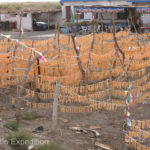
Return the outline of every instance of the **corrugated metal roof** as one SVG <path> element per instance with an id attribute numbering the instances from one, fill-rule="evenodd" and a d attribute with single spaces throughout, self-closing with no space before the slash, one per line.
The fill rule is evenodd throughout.
<path id="1" fill-rule="evenodd" d="M 10 11 L 8 10 L 6 11 L 0 10 L 0 13 L 7 14 L 5 13 L 16 14 L 21 14 L 30 13 L 34 14 L 39 13 L 49 13 L 47 12 L 52 13 L 62 12 L 61 11 L 61 9 L 51 10 L 29 10 L 31 9 L 27 10 L 26 9 L 22 10 L 21 11 L 19 10 L 14 10 Z"/>
<path id="2" fill-rule="evenodd" d="M 129 0 L 126 2 L 130 2 L 134 3 L 132 2 L 139 3 L 137 2 L 141 3 L 146 2 L 150 2 L 150 0 Z"/>
<path id="3" fill-rule="evenodd" d="M 63 5 L 64 2 L 79 2 L 79 1 L 83 2 L 87 2 L 92 1 L 90 2 L 99 1 L 109 1 L 107 2 L 116 1 L 125 1 L 126 2 L 128 0 L 60 0 L 60 4 Z"/>

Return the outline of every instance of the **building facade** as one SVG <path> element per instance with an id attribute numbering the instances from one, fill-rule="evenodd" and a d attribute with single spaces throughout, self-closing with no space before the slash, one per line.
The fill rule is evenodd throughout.
<path id="1" fill-rule="evenodd" d="M 12 28 L 19 30 L 20 26 L 20 22 L 21 24 L 21 26 L 23 30 L 27 30 L 31 31 L 32 29 L 32 14 L 30 12 L 22 14 L 22 18 L 20 14 L 14 13 L 4 13 L 0 14 L 0 21 L 3 22 L 8 22 L 14 24 L 14 26 Z"/>
<path id="2" fill-rule="evenodd" d="M 101 19 L 106 23 L 110 23 L 111 17 L 111 11 L 115 9 L 116 11 L 115 15 L 115 19 L 120 22 L 124 22 L 124 19 L 122 15 L 118 13 L 122 12 L 127 13 L 127 9 L 124 8 L 127 8 L 132 7 L 132 3 L 125 0 L 61 0 L 62 10 L 62 18 L 63 22 L 66 22 L 70 21 L 70 11 L 72 11 L 73 15 L 81 21 L 87 21 L 91 20 L 94 14 L 97 19 L 101 17 L 98 17 L 101 15 L 102 18 Z"/>
<path id="3" fill-rule="evenodd" d="M 32 31 L 33 29 L 33 19 L 36 19 L 38 21 L 42 21 L 48 23 L 49 26 L 51 22 L 52 23 L 56 24 L 54 23 L 58 22 L 60 24 L 62 24 L 61 18 L 62 14 L 61 15 L 61 9 L 57 10 L 41 11 L 32 11 L 20 13 L 16 12 L 2 13 L 0 15 L 0 24 L 2 24 L 2 30 L 18 30 L 20 29 L 20 25 L 21 23 L 21 28 L 25 31 Z"/>
<path id="4" fill-rule="evenodd" d="M 150 0 L 128 0 L 128 2 L 132 3 L 132 5 L 135 9 L 135 16 L 134 16 L 136 21 L 139 20 L 138 22 L 140 22 L 140 30 L 144 31 L 145 32 L 149 32 L 150 30 Z"/>
<path id="5" fill-rule="evenodd" d="M 112 23 L 112 10 L 114 13 L 114 19 L 115 23 L 121 25 L 121 26 L 124 24 L 128 25 L 128 20 L 131 20 L 135 25 L 140 26 L 141 29 L 150 29 L 150 0 L 61 0 L 60 2 L 62 6 L 62 18 L 63 22 L 70 22 L 72 17 L 71 15 L 72 13 L 74 17 L 76 22 L 89 21 L 93 19 L 96 19 L 96 21 L 104 23 L 106 25 L 111 25 Z"/>

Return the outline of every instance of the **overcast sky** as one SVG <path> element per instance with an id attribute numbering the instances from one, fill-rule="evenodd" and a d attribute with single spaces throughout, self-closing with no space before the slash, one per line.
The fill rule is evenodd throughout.
<path id="1" fill-rule="evenodd" d="M 50 1 L 48 2 L 55 1 L 60 1 L 58 0 L 0 0 L 0 2 L 39 2 Z"/>

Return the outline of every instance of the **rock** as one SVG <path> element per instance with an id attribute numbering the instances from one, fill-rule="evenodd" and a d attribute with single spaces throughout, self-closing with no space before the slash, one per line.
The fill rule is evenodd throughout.
<path id="1" fill-rule="evenodd" d="M 145 101 L 141 104 L 146 104 L 146 101 Z"/>
<path id="2" fill-rule="evenodd" d="M 75 133 L 80 134 L 82 133 L 78 131 L 78 132 Z"/>
<path id="3" fill-rule="evenodd" d="M 34 146 L 35 145 L 29 145 L 28 148 L 28 150 L 33 150 Z"/>
<path id="4" fill-rule="evenodd" d="M 41 126 L 37 127 L 34 131 L 33 129 L 32 133 L 42 133 L 44 130 L 43 126 Z"/>
<path id="5" fill-rule="evenodd" d="M 86 133 L 90 132 L 94 133 L 96 137 L 99 137 L 100 135 L 98 131 L 91 129 L 84 128 L 76 127 L 69 127 L 69 129 L 74 130 L 78 132 L 82 132 Z"/>

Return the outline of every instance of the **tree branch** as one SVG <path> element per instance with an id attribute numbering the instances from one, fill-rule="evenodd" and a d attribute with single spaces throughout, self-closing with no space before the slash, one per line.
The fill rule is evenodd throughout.
<path id="1" fill-rule="evenodd" d="M 113 10 L 112 17 L 113 31 L 113 36 L 115 44 L 116 55 L 119 59 L 123 67 L 124 67 L 124 63 L 125 55 L 121 48 L 119 46 L 117 41 L 115 28 L 114 17 L 114 12 Z M 122 54 L 122 58 L 121 60 L 118 52 L 120 52 L 121 56 Z"/>

